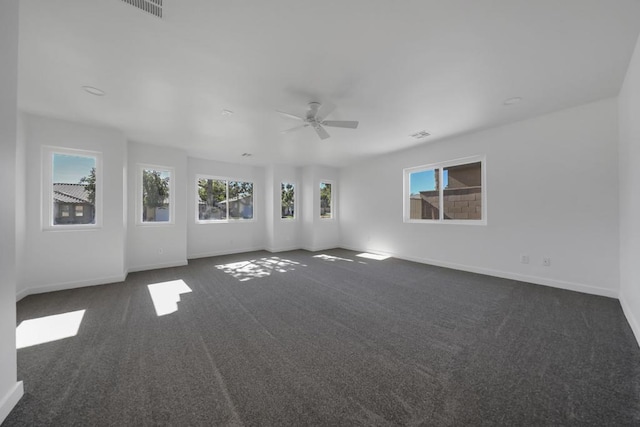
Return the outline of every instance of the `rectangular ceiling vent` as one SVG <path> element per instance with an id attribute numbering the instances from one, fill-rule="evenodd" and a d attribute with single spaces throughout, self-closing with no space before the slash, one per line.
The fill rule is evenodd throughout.
<path id="1" fill-rule="evenodd" d="M 423 130 L 423 131 L 418 132 L 411 135 L 410 136 L 416 139 L 421 139 L 430 136 L 430 133 L 427 132 Z"/>
<path id="2" fill-rule="evenodd" d="M 143 11 L 162 19 L 162 12 L 163 0 L 122 0 L 123 2 L 138 8 Z"/>

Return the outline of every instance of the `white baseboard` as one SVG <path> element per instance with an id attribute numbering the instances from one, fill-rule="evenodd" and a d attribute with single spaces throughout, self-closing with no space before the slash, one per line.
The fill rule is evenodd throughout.
<path id="1" fill-rule="evenodd" d="M 223 250 L 211 251 L 200 253 L 188 254 L 187 257 L 189 259 L 193 259 L 213 257 L 218 256 L 225 255 L 229 255 L 247 252 L 252 252 L 266 250 L 262 245 L 258 247 L 244 248 L 238 248 Z"/>
<path id="2" fill-rule="evenodd" d="M 579 283 L 552 279 L 542 277 L 526 275 L 505 271 L 442 261 L 425 258 L 407 256 L 391 253 L 385 253 L 395 258 L 426 264 L 458 270 L 525 282 L 589 294 L 608 297 L 618 299 L 619 296 L 617 291 L 605 288 L 601 288 Z M 351 247 L 342 245 L 343 248 L 354 251 L 379 253 L 379 251 Z"/>
<path id="3" fill-rule="evenodd" d="M 153 264 L 138 266 L 128 268 L 128 272 L 135 272 L 167 268 L 184 266 L 188 265 L 187 259 L 183 261 L 171 262 L 167 263 Z"/>
<path id="4" fill-rule="evenodd" d="M 340 246 L 327 246 L 329 247 L 321 246 L 316 247 L 312 246 L 303 246 L 298 248 L 304 250 L 311 252 L 314 252 L 325 251 L 338 248 L 342 247 Z"/>
<path id="5" fill-rule="evenodd" d="M 290 246 L 280 247 L 275 248 L 271 247 L 266 247 L 265 250 L 269 252 L 274 253 L 289 251 L 298 250 L 302 248 L 298 245 L 294 245 Z"/>
<path id="6" fill-rule="evenodd" d="M 0 399 L 0 424 L 3 422 L 24 394 L 23 382 L 19 380 L 7 393 L 7 394 Z"/>
<path id="7" fill-rule="evenodd" d="M 640 347 L 640 324 L 634 314 L 626 299 L 623 294 L 621 294 L 619 300 L 624 314 L 632 330 L 637 341 Z"/>
<path id="8" fill-rule="evenodd" d="M 70 282 L 56 283 L 38 286 L 27 287 L 16 294 L 16 302 L 29 295 L 79 288 L 83 287 L 101 285 L 122 282 L 126 279 L 126 272 L 121 275 L 99 278 L 82 280 Z"/>

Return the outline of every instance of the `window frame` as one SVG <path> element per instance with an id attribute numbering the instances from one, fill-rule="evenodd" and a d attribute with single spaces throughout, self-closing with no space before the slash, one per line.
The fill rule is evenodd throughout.
<path id="1" fill-rule="evenodd" d="M 154 164 L 148 164 L 140 163 L 137 164 L 136 183 L 136 226 L 153 227 L 174 226 L 175 222 L 175 168 L 173 167 Z M 143 171 L 145 170 L 165 171 L 169 173 L 169 221 L 143 221 L 143 196 L 144 192 L 143 185 Z"/>
<path id="2" fill-rule="evenodd" d="M 194 182 L 195 186 L 195 207 L 194 218 L 196 224 L 218 224 L 241 223 L 247 223 L 256 222 L 256 184 L 253 180 L 210 175 L 206 174 L 196 174 Z M 213 219 L 201 220 L 199 217 L 199 179 L 225 181 L 227 205 L 226 203 L 227 214 L 225 219 Z M 252 183 L 252 218 L 248 219 L 244 218 L 231 218 L 229 214 L 229 181 L 238 182 Z"/>
<path id="3" fill-rule="evenodd" d="M 403 223 L 430 224 L 471 225 L 478 225 L 485 226 L 488 224 L 487 217 L 487 204 L 486 163 L 486 155 L 476 155 L 467 157 L 412 167 L 403 169 Z M 481 163 L 481 200 L 482 206 L 481 219 L 477 220 L 473 219 L 444 219 L 444 189 L 442 185 L 438 188 L 439 194 L 439 219 L 410 219 L 410 178 L 412 173 L 438 169 L 439 171 L 439 182 L 444 182 L 444 169 L 451 167 L 464 165 L 474 163 Z"/>
<path id="4" fill-rule="evenodd" d="M 296 181 L 290 180 L 280 180 L 280 192 L 279 190 L 280 197 L 280 203 L 279 216 L 281 221 L 290 222 L 297 221 L 298 217 L 298 198 L 297 193 L 298 185 Z M 282 218 L 282 184 L 289 184 L 293 185 L 294 194 L 293 203 L 294 214 L 292 218 Z"/>
<path id="5" fill-rule="evenodd" d="M 43 231 L 72 231 L 98 229 L 102 228 L 103 218 L 103 175 L 102 152 L 89 150 L 52 146 L 43 146 L 41 157 L 42 162 L 41 167 L 42 176 L 41 182 L 43 186 L 41 204 L 41 218 Z M 96 176 L 95 191 L 95 203 L 94 205 L 95 215 L 93 224 L 54 224 L 54 220 L 55 216 L 53 198 L 54 193 L 53 186 L 53 174 L 54 170 L 53 163 L 55 153 L 56 154 L 81 157 L 92 157 L 95 161 Z M 69 217 L 72 217 L 73 209 L 69 208 Z"/>
<path id="6" fill-rule="evenodd" d="M 330 220 L 335 220 L 337 211 L 336 212 L 335 182 L 332 180 L 325 180 L 320 180 L 318 185 L 319 195 L 318 199 L 319 203 L 319 211 L 321 210 L 321 190 L 320 186 L 323 184 L 331 184 L 331 198 L 330 202 L 331 212 L 331 217 L 322 217 L 322 214 L 319 212 L 319 218 L 324 221 L 325 220 L 329 221 Z"/>

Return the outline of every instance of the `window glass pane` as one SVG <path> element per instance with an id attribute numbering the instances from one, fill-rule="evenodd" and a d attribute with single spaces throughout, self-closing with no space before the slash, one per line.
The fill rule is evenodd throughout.
<path id="1" fill-rule="evenodd" d="M 142 181 L 143 189 L 143 201 L 142 218 L 143 222 L 169 222 L 170 220 L 170 171 L 149 169 L 143 169 L 143 177 Z"/>
<path id="2" fill-rule="evenodd" d="M 227 183 L 225 180 L 205 179 L 203 178 L 198 180 L 198 194 L 199 200 L 198 207 L 199 211 L 198 216 L 199 220 L 203 221 L 210 220 L 227 220 L 227 191 L 226 187 Z"/>
<path id="3" fill-rule="evenodd" d="M 294 210 L 295 206 L 295 185 L 291 183 L 282 182 L 281 185 L 281 219 L 291 219 L 295 218 L 295 214 Z"/>
<path id="4" fill-rule="evenodd" d="M 332 205 L 331 207 L 332 199 L 332 183 L 326 183 L 322 182 L 320 185 L 320 214 L 321 218 L 332 218 Z"/>
<path id="5" fill-rule="evenodd" d="M 253 183 L 249 182 L 233 181 L 229 181 L 229 207 L 228 205 L 229 218 L 234 219 L 253 219 Z"/>
<path id="6" fill-rule="evenodd" d="M 444 168 L 444 172 L 445 178 L 443 195 L 444 207 L 444 220 L 482 220 L 482 183 L 481 162 L 467 164 Z"/>
<path id="7" fill-rule="evenodd" d="M 53 213 L 53 225 L 86 224 L 95 224 L 96 176 L 96 157 L 53 153 L 53 189 L 52 193 Z M 83 213 L 79 215 L 72 215 L 71 212 L 78 212 L 78 208 Z"/>
<path id="8" fill-rule="evenodd" d="M 426 219 L 439 220 L 439 169 L 431 169 L 410 173 L 410 219 Z"/>

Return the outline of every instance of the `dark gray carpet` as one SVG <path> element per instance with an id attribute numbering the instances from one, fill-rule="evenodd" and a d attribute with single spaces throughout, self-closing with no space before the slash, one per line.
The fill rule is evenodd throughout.
<path id="1" fill-rule="evenodd" d="M 320 254 L 300 251 L 275 254 L 260 252 L 195 260 L 185 267 L 130 274 L 127 282 L 26 297 L 18 305 L 18 321 L 83 309 L 87 310 L 77 336 L 18 350 L 18 374 L 25 386 L 25 395 L 3 425 L 460 425 L 640 425 L 640 350 L 616 300 L 391 259 L 380 261 L 357 258 L 355 251 L 333 250 L 324 253 L 339 258 L 313 257 Z M 183 295 L 176 312 L 158 318 L 146 285 L 181 278 L 193 291 Z M 243 271 L 217 269 L 218 265 L 247 260 L 257 261 Z"/>

